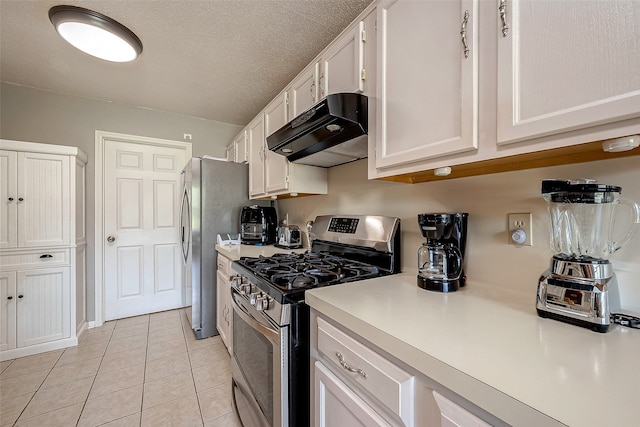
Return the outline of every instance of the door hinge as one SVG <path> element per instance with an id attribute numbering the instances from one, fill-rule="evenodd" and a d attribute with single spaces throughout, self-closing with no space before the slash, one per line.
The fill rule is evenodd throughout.
<path id="1" fill-rule="evenodd" d="M 285 105 L 288 106 L 289 104 L 289 99 L 288 92 L 285 92 Z"/>
<path id="2" fill-rule="evenodd" d="M 366 30 L 362 30 L 361 36 L 361 40 L 362 42 L 366 42 Z"/>
<path id="3" fill-rule="evenodd" d="M 364 67 L 361 71 L 361 80 L 366 80 L 366 70 Z"/>

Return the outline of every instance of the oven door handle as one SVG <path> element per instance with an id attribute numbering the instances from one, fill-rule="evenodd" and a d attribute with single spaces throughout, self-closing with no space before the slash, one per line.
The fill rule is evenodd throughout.
<path id="1" fill-rule="evenodd" d="M 268 339 L 275 345 L 280 345 L 280 340 L 279 331 L 275 329 L 266 326 L 257 320 L 242 306 L 235 302 L 235 296 L 232 290 L 232 297 L 231 301 L 234 312 L 244 321 L 252 328 L 260 333 Z"/>

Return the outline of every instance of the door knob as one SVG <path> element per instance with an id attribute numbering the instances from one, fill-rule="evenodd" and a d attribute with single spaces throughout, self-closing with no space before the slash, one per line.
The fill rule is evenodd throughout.
<path id="1" fill-rule="evenodd" d="M 115 241 L 115 237 L 113 236 L 109 236 L 108 235 L 107 240 L 109 243 L 113 243 Z"/>

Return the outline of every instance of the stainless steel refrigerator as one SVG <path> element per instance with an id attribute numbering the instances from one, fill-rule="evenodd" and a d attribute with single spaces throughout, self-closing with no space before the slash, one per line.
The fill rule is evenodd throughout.
<path id="1" fill-rule="evenodd" d="M 181 235 L 184 266 L 183 276 L 185 297 L 188 306 L 191 300 L 191 309 L 187 313 L 193 329 L 198 339 L 218 335 L 216 324 L 216 307 L 217 259 L 215 248 L 217 234 L 240 233 L 240 215 L 242 207 L 249 204 L 248 193 L 248 165 L 204 158 L 192 158 L 182 172 L 183 191 L 181 211 Z"/>

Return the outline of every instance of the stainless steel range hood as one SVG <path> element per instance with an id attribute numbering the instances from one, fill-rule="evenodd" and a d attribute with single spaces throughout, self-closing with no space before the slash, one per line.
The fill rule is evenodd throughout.
<path id="1" fill-rule="evenodd" d="M 368 144 L 367 133 L 368 118 L 367 97 L 363 95 L 354 93 L 331 94 L 268 137 L 267 143 L 270 150 L 287 157 L 291 162 L 324 167 L 330 167 L 367 157 Z"/>

